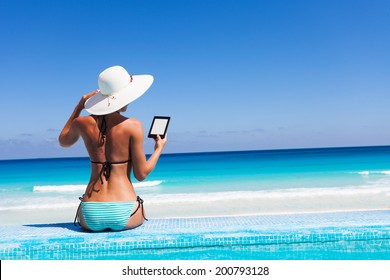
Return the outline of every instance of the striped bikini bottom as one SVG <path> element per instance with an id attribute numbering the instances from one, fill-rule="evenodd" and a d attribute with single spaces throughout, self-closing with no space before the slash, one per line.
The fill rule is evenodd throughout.
<path id="1" fill-rule="evenodd" d="M 136 201 L 126 202 L 81 202 L 80 206 L 82 215 L 85 223 L 91 231 L 102 231 L 108 229 L 116 231 L 124 230 L 129 219 L 129 218 L 135 214 L 143 203 L 143 200 L 138 196 Z M 145 221 L 147 219 L 144 217 Z"/>

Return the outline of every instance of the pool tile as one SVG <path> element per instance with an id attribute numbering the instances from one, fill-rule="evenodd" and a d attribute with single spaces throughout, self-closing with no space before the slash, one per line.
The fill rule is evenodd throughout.
<path id="1" fill-rule="evenodd" d="M 385 241 L 390 240 L 390 211 L 362 211 L 354 212 L 312 214 L 278 215 L 236 216 L 219 217 L 167 219 L 152 219 L 140 227 L 129 231 L 92 233 L 86 232 L 70 223 L 0 227 L 0 259 L 95 259 L 118 255 L 126 256 L 143 253 L 145 258 L 158 256 L 162 258 L 174 250 L 188 251 L 191 247 L 200 252 L 213 247 L 227 247 L 231 249 L 235 246 L 247 247 L 252 246 L 261 246 L 268 248 L 280 249 L 287 245 L 291 248 L 302 248 L 301 244 L 310 243 L 315 248 L 318 244 L 346 242 L 345 249 L 348 243 L 352 241 L 364 248 L 364 244 L 371 244 L 371 247 L 381 248 L 378 244 L 386 244 L 381 250 L 387 250 L 390 254 L 390 248 Z M 228 250 L 224 258 L 230 258 Z M 356 243 L 362 241 L 367 243 Z"/>

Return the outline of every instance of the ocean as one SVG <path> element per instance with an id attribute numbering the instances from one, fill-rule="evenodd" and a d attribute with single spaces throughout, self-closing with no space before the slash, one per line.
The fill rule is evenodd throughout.
<path id="1" fill-rule="evenodd" d="M 390 146 L 373 147 L 329 148 L 198 153 L 176 154 L 166 154 L 162 155 L 155 169 L 144 182 L 139 182 L 131 177 L 136 191 L 144 200 L 147 218 L 218 216 L 233 215 L 274 214 L 384 209 L 390 209 Z M 89 179 L 90 163 L 88 158 L 56 158 L 48 159 L 0 160 L 0 225 L 72 222 L 79 202 L 78 197 L 82 195 Z"/>

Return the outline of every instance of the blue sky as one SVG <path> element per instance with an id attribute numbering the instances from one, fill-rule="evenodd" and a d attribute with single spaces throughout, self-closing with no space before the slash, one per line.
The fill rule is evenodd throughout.
<path id="1" fill-rule="evenodd" d="M 97 88 L 97 76 L 103 69 L 115 65 L 123 65 L 131 74 L 152 74 L 156 79 L 151 88 L 143 97 L 132 103 L 125 115 L 142 120 L 146 136 L 153 115 L 171 115 L 166 153 L 236 150 L 379 145 L 390 145 L 390 1 L 333 0 L 329 1 L 233 0 L 139 1 L 35 1 L 1 0 L 0 5 L 0 56 L 1 110 L 0 159 L 81 156 L 87 156 L 81 142 L 70 149 L 60 148 L 57 142 L 58 134 L 82 95 Z M 151 153 L 153 141 L 146 139 L 146 152 Z"/>

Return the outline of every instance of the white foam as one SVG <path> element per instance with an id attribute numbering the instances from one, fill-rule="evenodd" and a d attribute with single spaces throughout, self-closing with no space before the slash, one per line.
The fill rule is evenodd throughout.
<path id="1" fill-rule="evenodd" d="M 29 204 L 19 205 L 15 205 L 0 207 L 0 211 L 17 210 L 35 210 L 54 209 L 61 209 L 72 208 L 76 208 L 78 204 L 78 201 L 77 203 L 76 199 L 74 203 L 53 203 L 39 204 L 35 203 Z"/>
<path id="2" fill-rule="evenodd" d="M 288 200 L 302 198 L 307 200 L 324 197 L 327 197 L 327 199 L 344 197 L 348 199 L 364 198 L 370 195 L 381 195 L 390 196 L 390 187 L 385 185 L 381 186 L 380 185 L 375 187 L 370 186 L 360 187 L 325 188 L 297 188 L 272 190 L 250 191 L 215 192 L 209 193 L 190 193 L 168 194 L 151 195 L 147 198 L 145 194 L 145 201 L 155 204 L 184 203 L 190 202 L 193 203 L 227 201 L 247 201 L 260 199 L 265 200 L 269 199 L 278 200 L 286 199 Z"/>
<path id="3" fill-rule="evenodd" d="M 168 194 L 146 193 L 141 196 L 147 205 L 154 205 L 158 208 L 162 206 L 165 208 L 174 208 L 176 204 L 187 204 L 196 207 L 200 204 L 206 207 L 213 207 L 213 203 L 217 202 L 221 205 L 241 205 L 257 203 L 261 204 L 266 203 L 281 207 L 292 202 L 298 202 L 303 205 L 310 205 L 318 203 L 325 204 L 337 201 L 343 204 L 348 204 L 365 203 L 374 204 L 381 201 L 387 201 L 390 194 L 390 184 L 386 178 L 373 184 L 362 186 L 336 187 L 334 188 L 297 188 L 268 190 L 248 191 L 234 191 L 199 193 L 174 193 Z M 68 195 L 64 196 L 64 192 L 60 197 L 57 192 L 55 196 L 51 195 L 43 197 L 22 197 L 18 199 L 2 199 L 0 205 L 0 211 L 13 210 L 54 209 L 76 208 L 79 202 L 76 195 Z M 161 184 L 162 181 L 148 181 L 150 182 L 140 183 L 144 186 L 155 186 Z M 58 186 L 43 186 L 35 191 L 51 191 L 52 188 L 58 188 Z M 77 189 L 81 185 L 70 185 L 60 187 L 64 188 Z"/>
<path id="4" fill-rule="evenodd" d="M 135 188 L 150 187 L 154 187 L 159 185 L 163 183 L 165 181 L 159 180 L 152 180 L 154 181 L 137 182 L 133 183 L 133 185 Z"/>
<path id="5" fill-rule="evenodd" d="M 358 174 L 367 176 L 370 175 L 390 175 L 390 170 L 386 170 L 382 171 L 360 171 L 356 173 Z"/>
<path id="6" fill-rule="evenodd" d="M 86 185 L 48 185 L 44 186 L 34 186 L 33 188 L 33 192 L 68 192 L 83 191 L 86 189 Z"/>
<path id="7" fill-rule="evenodd" d="M 60 196 L 62 197 L 56 196 L 51 196 L 41 197 L 31 196 L 21 197 L 17 199 L 9 198 L 3 199 L 0 204 L 0 211 L 15 210 L 23 210 L 46 209 L 57 209 L 72 208 L 77 207 L 79 201 L 76 196 L 72 196 L 68 197 Z"/>
<path id="8" fill-rule="evenodd" d="M 33 192 L 80 192 L 84 192 L 87 186 L 88 185 L 47 185 L 43 186 L 34 186 L 33 188 Z M 135 188 L 151 187 L 154 187 L 159 185 L 164 182 L 161 180 L 153 180 L 155 181 L 150 181 L 132 183 Z"/>

